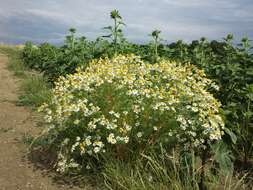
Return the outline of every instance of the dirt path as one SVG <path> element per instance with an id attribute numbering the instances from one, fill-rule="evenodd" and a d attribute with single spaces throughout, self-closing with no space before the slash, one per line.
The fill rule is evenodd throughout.
<path id="1" fill-rule="evenodd" d="M 35 126 L 35 122 L 32 120 L 32 116 L 28 109 L 24 108 L 25 107 L 16 106 L 18 81 L 7 68 L 7 58 L 3 55 L 0 54 L 0 190 L 56 190 L 79 189 L 77 188 L 72 188 L 68 186 L 64 185 L 60 185 L 56 183 L 52 178 L 47 175 L 43 175 L 44 172 L 41 170 L 35 169 L 34 165 L 29 162 L 27 158 L 27 145 L 25 145 L 23 141 L 24 135 L 30 134 L 31 135 L 37 134 L 41 129 Z"/>

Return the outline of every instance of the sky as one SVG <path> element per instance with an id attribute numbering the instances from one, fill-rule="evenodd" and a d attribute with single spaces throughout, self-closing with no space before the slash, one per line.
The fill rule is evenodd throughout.
<path id="1" fill-rule="evenodd" d="M 158 29 L 162 31 L 161 35 L 164 40 L 171 42 L 181 39 L 187 42 L 198 39 L 204 36 L 211 40 L 220 40 L 229 33 L 233 33 L 237 40 L 247 35 L 251 39 L 253 39 L 253 0 L 0 0 L 0 42 L 18 44 L 27 41 L 32 41 L 36 43 L 48 42 L 53 43 L 61 43 L 70 27 L 76 28 L 78 35 L 82 35 L 90 39 L 94 39 L 99 36 L 105 35 L 107 33 L 101 28 L 113 24 L 109 14 L 112 9 L 118 9 L 126 25 L 123 29 L 126 38 L 132 42 L 142 43 L 151 40 L 149 35 L 153 30 Z"/>

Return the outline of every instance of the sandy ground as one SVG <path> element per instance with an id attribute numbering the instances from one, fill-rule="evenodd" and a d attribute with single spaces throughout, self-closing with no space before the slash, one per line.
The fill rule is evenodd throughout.
<path id="1" fill-rule="evenodd" d="M 41 169 L 38 169 L 34 164 L 29 161 L 28 156 L 27 145 L 25 145 L 23 141 L 24 135 L 35 135 L 39 133 L 41 129 L 37 127 L 35 120 L 31 112 L 25 107 L 16 106 L 17 97 L 18 81 L 7 68 L 8 59 L 3 55 L 0 54 L 0 190 L 55 190 L 80 189 L 76 187 L 65 186 L 67 184 L 60 184 Z"/>

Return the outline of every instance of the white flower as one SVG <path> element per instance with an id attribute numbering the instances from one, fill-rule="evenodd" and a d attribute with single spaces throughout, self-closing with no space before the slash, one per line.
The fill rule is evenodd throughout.
<path id="1" fill-rule="evenodd" d="M 80 122 L 80 120 L 76 119 L 74 122 L 75 125 L 78 125 Z"/>
<path id="2" fill-rule="evenodd" d="M 126 115 L 128 114 L 128 111 L 123 111 L 123 114 Z"/>
<path id="3" fill-rule="evenodd" d="M 93 146 L 103 147 L 105 145 L 100 141 L 95 141 L 93 144 Z"/>
<path id="4" fill-rule="evenodd" d="M 47 115 L 48 113 L 50 115 L 52 112 L 49 108 L 47 111 Z"/>
<path id="5" fill-rule="evenodd" d="M 112 144 L 116 144 L 117 141 L 116 140 L 114 137 L 114 134 L 113 133 L 109 134 L 109 136 L 107 137 L 107 141 Z"/>
<path id="6" fill-rule="evenodd" d="M 150 175 L 148 179 L 149 182 L 152 182 L 153 181 L 153 177 Z"/>
<path id="7" fill-rule="evenodd" d="M 119 113 L 115 113 L 114 115 L 116 118 L 120 118 L 120 114 Z"/>
<path id="8" fill-rule="evenodd" d="M 99 147 L 95 147 L 94 150 L 95 153 L 97 153 L 101 150 L 100 149 Z"/>
<path id="9" fill-rule="evenodd" d="M 92 144 L 90 139 L 88 138 L 85 139 L 85 144 L 88 146 Z"/>
<path id="10" fill-rule="evenodd" d="M 138 132 L 137 135 L 138 138 L 142 137 L 143 133 L 142 135 L 142 132 Z"/>
<path id="11" fill-rule="evenodd" d="M 183 129 L 181 130 L 186 130 L 186 126 L 185 125 L 181 125 L 179 126 Z"/>
<path id="12" fill-rule="evenodd" d="M 96 123 L 95 125 L 93 121 L 92 121 L 88 123 L 88 127 L 91 129 L 96 129 Z"/>
<path id="13" fill-rule="evenodd" d="M 70 163 L 68 165 L 69 168 L 75 168 L 79 167 L 79 164 L 73 161 L 75 160 L 71 159 Z"/>
<path id="14" fill-rule="evenodd" d="M 135 125 L 136 127 L 140 126 L 140 122 L 136 122 Z"/>
<path id="15" fill-rule="evenodd" d="M 192 111 L 194 112 L 198 112 L 198 108 L 196 107 L 192 107 Z"/>
<path id="16" fill-rule="evenodd" d="M 191 109 L 191 107 L 192 106 L 188 105 L 187 104 L 186 109 Z"/>
<path id="17" fill-rule="evenodd" d="M 69 138 L 65 138 L 63 142 L 62 143 L 63 146 L 69 144 L 67 143 L 71 140 Z"/>
<path id="18" fill-rule="evenodd" d="M 124 137 L 124 142 L 127 143 L 129 142 L 129 137 Z"/>
<path id="19" fill-rule="evenodd" d="M 112 109 L 109 113 L 109 114 L 113 115 L 115 113 Z"/>
<path id="20" fill-rule="evenodd" d="M 138 114 L 138 112 L 139 114 L 141 110 L 140 109 L 139 105 L 133 105 L 132 108 L 134 113 Z"/>
<path id="21" fill-rule="evenodd" d="M 73 144 L 71 148 L 71 152 L 74 152 L 76 148 L 79 144 L 79 142 L 77 142 Z"/>
<path id="22" fill-rule="evenodd" d="M 127 131 L 129 131 L 133 128 L 131 126 L 126 124 L 125 127 Z"/>

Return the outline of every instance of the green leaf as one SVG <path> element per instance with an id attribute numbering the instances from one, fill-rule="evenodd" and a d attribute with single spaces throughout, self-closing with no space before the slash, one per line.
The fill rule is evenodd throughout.
<path id="1" fill-rule="evenodd" d="M 214 154 L 214 159 L 219 165 L 220 170 L 223 174 L 228 175 L 232 174 L 233 172 L 233 161 L 232 161 L 234 158 L 231 151 L 228 148 L 226 144 L 222 141 L 219 141 L 213 145 L 212 146 L 212 150 Z"/>
<path id="2" fill-rule="evenodd" d="M 235 134 L 229 129 L 225 127 L 224 130 L 230 137 L 233 143 L 235 144 L 237 140 L 237 138 Z"/>

